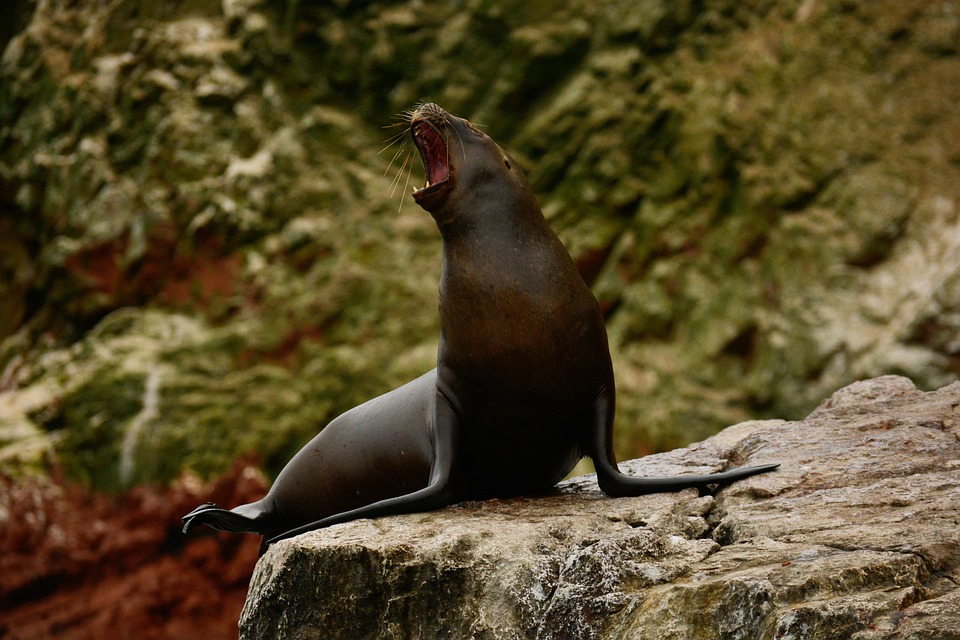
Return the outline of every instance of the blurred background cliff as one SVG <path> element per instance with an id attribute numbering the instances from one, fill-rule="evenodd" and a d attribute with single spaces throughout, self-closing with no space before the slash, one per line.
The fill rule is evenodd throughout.
<path id="1" fill-rule="evenodd" d="M 13 0 L 4 6 L 0 92 L 0 571 L 0 638 L 101 637 L 105 628 L 141 638 L 233 637 L 257 541 L 210 535 L 186 540 L 177 532 L 178 518 L 198 500 L 256 500 L 289 457 L 334 416 L 435 366 L 440 238 L 431 219 L 407 194 L 424 179 L 410 143 L 385 148 L 402 111 L 426 97 L 481 125 L 524 166 L 548 218 L 597 296 L 606 317 L 618 386 L 617 447 L 621 460 L 685 444 L 745 419 L 802 417 L 831 391 L 855 379 L 897 372 L 930 389 L 957 379 L 960 359 L 960 3 L 922 0 L 657 0 L 582 2 L 215 0 Z"/>

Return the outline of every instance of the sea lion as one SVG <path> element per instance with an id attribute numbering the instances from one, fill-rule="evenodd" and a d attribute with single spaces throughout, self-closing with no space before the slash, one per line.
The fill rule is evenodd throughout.
<path id="1" fill-rule="evenodd" d="M 615 388 L 607 337 L 599 306 L 558 237 L 551 230 L 519 165 L 483 131 L 429 102 L 414 109 L 408 127 L 426 170 L 426 185 L 412 194 L 416 202 L 433 216 L 442 236 L 442 273 L 439 287 L 440 337 L 436 369 L 399 388 L 363 404 L 336 418 L 289 461 L 263 500 L 227 510 L 208 503 L 184 517 L 184 533 L 199 522 L 221 530 L 260 533 L 270 542 L 352 519 L 436 509 L 459 501 L 507 497 L 547 490 L 564 477 L 585 454 L 593 459 L 601 489 L 612 496 L 625 496 L 725 483 L 775 469 L 775 463 L 700 476 L 629 477 L 618 470 L 612 442 Z"/>

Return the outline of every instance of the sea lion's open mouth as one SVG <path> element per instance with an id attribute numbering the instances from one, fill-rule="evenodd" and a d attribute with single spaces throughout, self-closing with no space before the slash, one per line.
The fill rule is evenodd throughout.
<path id="1" fill-rule="evenodd" d="M 450 173 L 448 148 L 443 133 L 427 120 L 415 119 L 411 123 L 411 133 L 419 151 L 426 175 L 426 183 L 424 187 L 414 191 L 414 195 L 421 195 L 437 189 L 449 179 Z"/>

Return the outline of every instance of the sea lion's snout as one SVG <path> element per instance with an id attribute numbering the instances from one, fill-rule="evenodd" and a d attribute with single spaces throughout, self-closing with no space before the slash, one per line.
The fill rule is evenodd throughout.
<path id="1" fill-rule="evenodd" d="M 424 119 L 439 121 L 445 121 L 448 115 L 445 109 L 435 103 L 427 102 L 419 105 L 414 109 L 411 120 Z"/>

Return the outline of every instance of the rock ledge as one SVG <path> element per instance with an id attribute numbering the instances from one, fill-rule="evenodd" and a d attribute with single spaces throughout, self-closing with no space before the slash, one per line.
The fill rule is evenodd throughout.
<path id="1" fill-rule="evenodd" d="M 736 425 L 699 444 L 623 464 L 637 474 L 694 473 L 717 470 L 729 464 L 783 463 L 779 472 L 744 480 L 707 497 L 692 491 L 613 500 L 603 495 L 590 475 L 564 482 L 553 495 L 458 505 L 437 512 L 352 522 L 276 544 L 258 563 L 241 621 L 241 638 L 439 638 L 542 639 L 849 638 L 853 640 L 960 639 L 960 382 L 926 394 L 904 378 L 888 376 L 843 387 L 803 421 L 756 421 Z"/>

